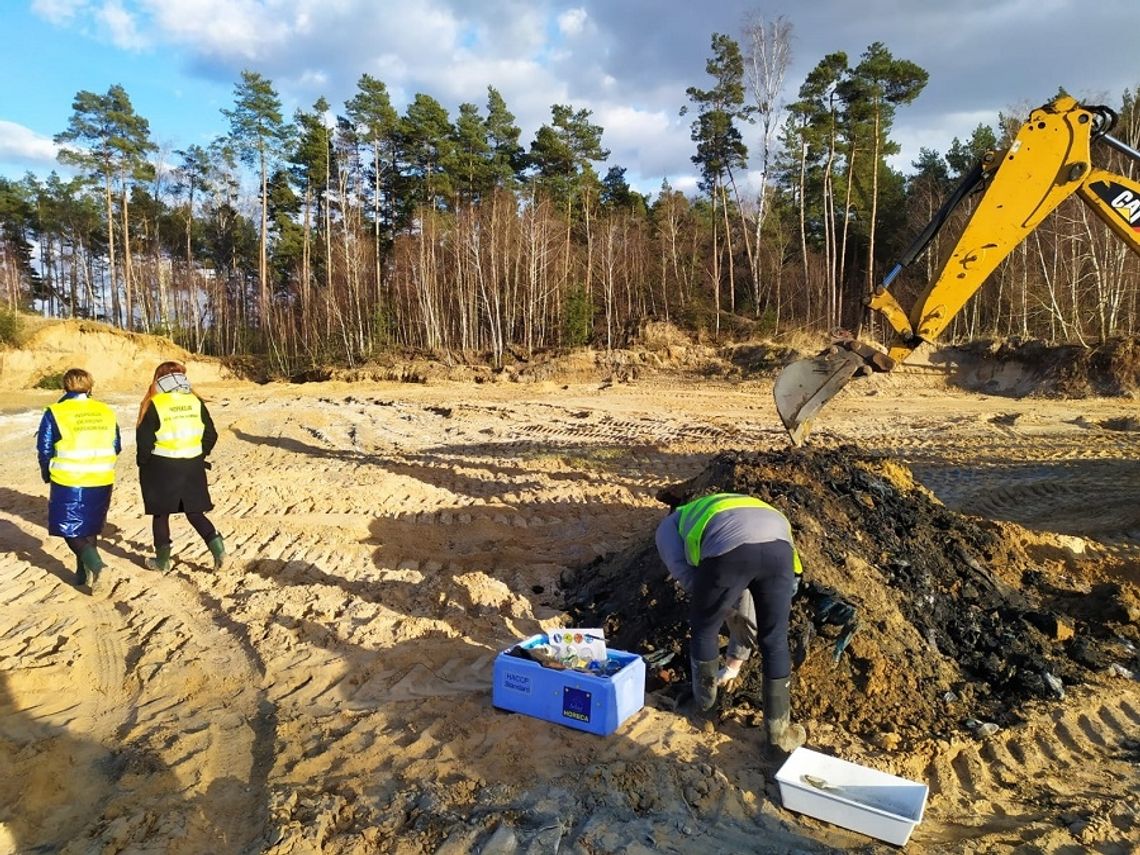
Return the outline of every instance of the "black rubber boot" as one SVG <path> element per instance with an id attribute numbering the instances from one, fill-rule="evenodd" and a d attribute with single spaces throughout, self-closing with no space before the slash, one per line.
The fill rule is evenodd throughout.
<path id="1" fill-rule="evenodd" d="M 97 587 L 99 575 L 104 568 L 104 564 L 95 546 L 87 546 L 82 549 L 79 557 L 85 571 L 86 583 L 93 593 Z"/>
<path id="2" fill-rule="evenodd" d="M 772 679 L 765 678 L 763 682 L 763 706 L 766 743 L 766 753 L 773 759 L 783 759 L 796 748 L 802 746 L 806 738 L 805 730 L 801 725 L 792 723 L 790 719 L 790 684 L 791 677 Z"/>
<path id="3" fill-rule="evenodd" d="M 225 561 L 226 554 L 223 539 L 219 532 L 206 543 L 213 557 L 214 570 L 219 570 L 223 568 Z"/>
<path id="4" fill-rule="evenodd" d="M 717 694 L 717 683 L 719 663 L 719 659 L 704 661 L 691 659 L 692 687 L 693 698 L 696 709 L 701 712 L 707 712 L 715 705 Z"/>
<path id="5" fill-rule="evenodd" d="M 147 557 L 144 562 L 147 569 L 156 570 L 164 573 L 170 571 L 172 564 L 172 548 L 170 544 L 163 546 L 155 546 L 155 558 Z"/>

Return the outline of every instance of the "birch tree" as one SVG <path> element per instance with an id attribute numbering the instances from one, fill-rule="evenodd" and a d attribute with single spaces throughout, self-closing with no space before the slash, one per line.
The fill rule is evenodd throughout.
<path id="1" fill-rule="evenodd" d="M 744 28 L 745 54 L 745 78 L 753 99 L 754 116 L 760 127 L 759 140 L 759 182 L 753 243 L 756 250 L 755 256 L 751 255 L 754 309 L 758 317 L 761 310 L 760 250 L 762 231 L 767 211 L 768 187 L 772 158 L 772 148 L 783 111 L 781 100 L 785 77 L 791 61 L 792 24 L 780 15 L 769 23 L 758 12 L 747 15 Z"/>

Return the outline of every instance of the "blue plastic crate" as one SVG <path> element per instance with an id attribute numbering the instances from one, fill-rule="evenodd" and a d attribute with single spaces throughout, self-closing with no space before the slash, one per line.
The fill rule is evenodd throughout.
<path id="1" fill-rule="evenodd" d="M 494 706 L 599 735 L 608 735 L 644 705 L 645 663 L 639 655 L 612 649 L 607 651 L 608 658 L 625 664 L 610 677 L 592 675 L 584 672 L 546 668 L 536 662 L 503 653 L 497 655 L 494 666 L 492 701 Z M 535 635 L 517 645 L 526 648 L 546 643 L 546 635 Z"/>

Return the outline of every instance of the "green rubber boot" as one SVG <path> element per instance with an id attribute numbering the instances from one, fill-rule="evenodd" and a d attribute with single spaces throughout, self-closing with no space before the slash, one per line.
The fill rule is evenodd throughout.
<path id="1" fill-rule="evenodd" d="M 226 555 L 223 538 L 220 534 L 215 534 L 215 536 L 208 541 L 207 545 L 213 557 L 214 570 L 219 570 L 223 568 Z"/>
<path id="2" fill-rule="evenodd" d="M 765 734 L 766 740 L 765 752 L 770 759 L 782 761 L 793 751 L 805 743 L 806 733 L 802 725 L 791 722 L 790 713 L 790 677 L 776 679 L 764 678 L 762 690 Z"/>
<path id="3" fill-rule="evenodd" d="M 147 557 L 144 562 L 145 566 L 149 569 L 165 573 L 170 571 L 172 567 L 172 560 L 171 556 L 172 550 L 171 546 L 169 545 L 155 547 L 155 558 Z"/>
<path id="4" fill-rule="evenodd" d="M 104 564 L 95 546 L 88 546 L 82 549 L 79 558 L 85 573 L 85 580 L 90 589 L 94 592 L 97 586 L 99 575 L 104 568 Z"/>
<path id="5" fill-rule="evenodd" d="M 76 556 L 75 580 L 76 587 L 80 587 L 86 585 L 87 579 L 87 572 L 81 557 Z"/>

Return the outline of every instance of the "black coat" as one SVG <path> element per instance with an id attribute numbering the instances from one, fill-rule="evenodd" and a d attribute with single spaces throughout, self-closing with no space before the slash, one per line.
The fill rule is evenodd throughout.
<path id="1" fill-rule="evenodd" d="M 202 439 L 203 455 L 195 458 L 183 459 L 154 456 L 155 438 L 160 426 L 160 419 L 153 403 L 149 403 L 136 433 L 137 457 L 141 490 L 146 515 L 158 515 L 180 513 L 203 513 L 213 508 L 206 477 L 206 458 L 215 446 L 218 436 L 206 405 L 202 403 L 201 414 L 205 427 Z"/>

